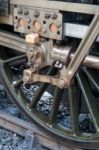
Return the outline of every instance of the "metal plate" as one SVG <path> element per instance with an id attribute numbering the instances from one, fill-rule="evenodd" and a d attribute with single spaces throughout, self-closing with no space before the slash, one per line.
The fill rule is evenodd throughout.
<path id="1" fill-rule="evenodd" d="M 14 8 L 14 30 L 17 32 L 25 33 L 36 32 L 33 27 L 33 23 L 36 21 L 38 21 L 41 25 L 41 31 L 39 32 L 40 36 L 47 37 L 45 38 L 50 38 L 60 40 L 62 39 L 62 14 L 58 12 L 60 11 L 48 9 L 43 9 L 35 7 L 31 9 L 32 8 L 26 7 L 18 6 L 20 7 Z M 54 24 L 59 27 L 57 27 L 57 32 L 53 33 L 50 30 L 50 25 L 53 24 Z M 25 25 L 20 27 L 19 22 L 20 19 L 24 20 L 26 23 Z M 34 16 L 35 12 L 38 12 L 39 14 L 39 16 L 37 17 Z M 58 18 L 53 19 L 52 17 L 54 13 L 57 17 Z M 45 18 L 45 15 L 48 14 L 51 16 L 49 18 Z M 27 11 L 27 15 L 26 13 Z"/>

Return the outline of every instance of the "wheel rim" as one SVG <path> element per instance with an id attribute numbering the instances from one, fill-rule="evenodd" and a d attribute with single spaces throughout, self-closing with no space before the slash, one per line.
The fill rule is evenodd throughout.
<path id="1" fill-rule="evenodd" d="M 96 89 L 98 94 L 99 89 L 99 82 L 96 74 L 95 73 L 96 70 L 94 70 L 90 68 L 82 67 L 77 73 L 75 78 L 72 82 L 71 86 L 66 90 L 61 90 L 60 89 L 56 87 L 54 92 L 54 96 L 52 104 L 51 110 L 48 117 L 46 117 L 42 112 L 43 116 L 43 120 L 42 118 L 34 108 L 36 107 L 40 100 L 40 98 L 46 89 L 47 89 L 48 85 L 47 83 L 42 84 L 41 87 L 38 92 L 39 94 L 35 95 L 34 99 L 33 99 L 31 104 L 30 105 L 30 100 L 28 105 L 27 106 L 28 100 L 26 103 L 26 98 L 24 101 L 23 93 L 21 92 L 17 93 L 17 90 L 14 90 L 19 88 L 19 85 L 21 88 L 21 80 L 18 79 L 18 82 L 16 82 L 13 87 L 12 84 L 15 80 L 15 76 L 13 81 L 11 77 L 13 73 L 13 77 L 14 75 L 10 65 L 14 63 L 18 60 L 20 64 L 19 60 L 25 57 L 23 54 L 22 56 L 14 57 L 13 59 L 9 59 L 4 61 L 1 60 L 0 66 L 1 68 L 1 75 L 2 81 L 6 88 L 10 96 L 27 117 L 31 120 L 35 122 L 43 127 L 52 134 L 60 138 L 60 137 L 67 142 L 67 144 L 75 145 L 77 147 L 82 147 L 90 149 L 97 148 L 99 147 L 98 138 L 98 129 L 99 125 L 98 112 L 96 104 L 94 98 L 93 91 L 94 93 Z M 69 102 L 69 106 L 70 112 L 68 111 L 70 119 L 70 128 L 65 128 L 64 130 L 64 126 L 60 125 L 59 126 L 59 121 L 57 121 L 57 117 L 60 104 L 61 106 L 61 101 L 63 100 L 62 95 L 65 93 L 63 92 L 67 93 L 67 97 Z M 78 128 L 80 128 L 79 116 L 81 113 L 80 107 L 81 103 L 81 98 L 83 94 L 83 96 L 89 112 L 87 113 L 91 121 L 90 124 L 92 123 L 94 127 L 93 128 L 93 134 L 91 130 L 89 133 L 85 133 L 85 131 L 82 131 Z M 50 71 L 49 69 L 48 75 L 52 75 L 56 74 L 57 70 L 51 66 Z M 11 72 L 11 76 L 9 74 L 8 76 L 8 71 Z M 90 113 L 91 115 L 88 114 Z M 94 147 L 93 145 L 94 142 Z"/>

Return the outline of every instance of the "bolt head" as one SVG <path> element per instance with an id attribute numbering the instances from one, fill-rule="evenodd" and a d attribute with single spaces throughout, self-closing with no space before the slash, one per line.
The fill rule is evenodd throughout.
<path id="1" fill-rule="evenodd" d="M 28 15 L 29 13 L 28 9 L 27 11 L 26 9 L 24 12 L 24 15 Z"/>
<path id="2" fill-rule="evenodd" d="M 69 79 L 67 78 L 63 79 L 60 79 L 58 83 L 58 87 L 62 89 L 65 88 L 69 87 L 70 83 Z"/>
<path id="3" fill-rule="evenodd" d="M 20 8 L 18 11 L 18 14 L 22 14 L 23 12 L 22 8 L 21 10 Z"/>
<path id="4" fill-rule="evenodd" d="M 52 20 L 53 18 L 54 20 L 58 18 L 56 17 L 58 17 L 56 13 L 55 12 L 52 16 Z"/>
<path id="5" fill-rule="evenodd" d="M 48 19 L 51 17 L 51 14 L 45 14 L 45 18 Z"/>
<path id="6" fill-rule="evenodd" d="M 36 17 L 36 18 L 40 16 L 40 12 L 36 11 L 35 10 L 34 17 Z"/>
<path id="7" fill-rule="evenodd" d="M 58 81 L 58 87 L 62 89 L 63 89 L 65 85 L 65 81 L 63 79 L 60 79 L 59 83 Z"/>

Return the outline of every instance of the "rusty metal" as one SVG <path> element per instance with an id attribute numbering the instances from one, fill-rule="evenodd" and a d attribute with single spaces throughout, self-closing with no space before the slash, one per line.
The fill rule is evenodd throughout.
<path id="1" fill-rule="evenodd" d="M 33 71 L 36 71 L 42 67 L 44 63 L 44 52 L 41 47 L 38 47 L 34 46 L 30 48 L 27 50 L 28 66 L 29 65 L 32 69 L 33 67 Z"/>
<path id="2" fill-rule="evenodd" d="M 19 32 L 27 34 L 34 32 L 38 33 L 41 36 L 48 38 L 60 40 L 62 39 L 62 15 L 58 10 L 44 9 L 44 10 L 40 8 L 37 6 L 35 11 L 35 7 L 33 8 L 32 6 L 32 9 L 29 7 L 26 8 L 26 7 L 19 5 L 19 6 L 14 8 L 14 28 L 15 32 Z M 53 34 L 50 30 L 50 28 L 51 24 L 55 24 L 57 29 L 57 30 L 58 31 Z M 50 14 L 51 17 L 47 18 L 46 17 L 45 18 L 46 14 Z M 53 17 L 55 13 L 57 17 L 54 20 Z M 26 15 L 23 13 L 25 12 L 28 11 L 28 14 Z M 19 13 L 20 9 L 22 13 Z"/>

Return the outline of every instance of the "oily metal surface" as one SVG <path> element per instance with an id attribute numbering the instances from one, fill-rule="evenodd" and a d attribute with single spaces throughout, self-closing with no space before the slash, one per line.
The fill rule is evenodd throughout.
<path id="1" fill-rule="evenodd" d="M 1 73 L 0 71 L 2 81 L 7 90 L 8 93 L 11 98 L 12 96 L 12 98 L 17 105 L 25 115 L 29 118 L 30 118 L 30 120 L 35 122 L 35 121 L 43 127 L 45 127 L 40 129 L 43 131 L 46 129 L 48 129 L 45 131 L 47 131 L 49 135 L 49 137 L 56 139 L 57 142 L 57 140 L 63 143 L 63 145 L 67 144 L 65 145 L 72 145 L 72 146 L 76 145 L 76 147 L 77 147 L 81 148 L 80 147 L 84 148 L 88 147 L 86 148 L 91 149 L 98 148 L 99 147 L 99 143 L 98 140 L 94 141 L 93 140 L 89 142 L 90 141 L 85 141 L 83 138 L 83 141 L 79 140 L 76 140 L 76 141 L 72 138 L 64 136 L 63 136 L 59 133 L 55 131 L 54 131 L 50 128 L 39 122 L 41 121 L 37 120 L 34 119 L 36 119 L 35 116 L 33 121 L 31 114 L 24 108 L 24 106 L 19 102 L 18 102 L 19 100 L 17 99 L 15 94 L 10 85 L 8 80 L 7 79 L 6 75 L 3 68 L 2 64 L 0 65 L 1 67 Z M 59 139 L 56 135 L 60 136 L 61 138 L 61 141 L 60 141 L 60 137 Z M 51 132 L 48 132 L 49 130 Z"/>

